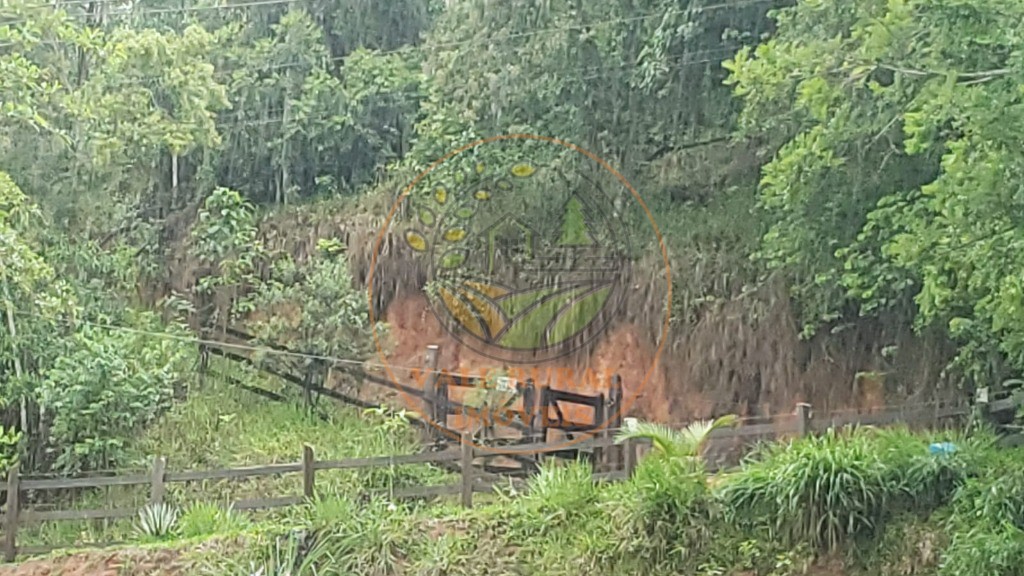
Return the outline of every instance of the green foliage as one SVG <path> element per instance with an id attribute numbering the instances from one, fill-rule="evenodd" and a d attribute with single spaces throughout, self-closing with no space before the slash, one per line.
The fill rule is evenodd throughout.
<path id="1" fill-rule="evenodd" d="M 90 468 L 104 468 L 125 463 L 125 448 L 129 440 L 169 407 L 175 385 L 184 380 L 194 361 L 194 350 L 178 341 L 130 332 L 100 328 L 84 325 L 67 343 L 66 350 L 47 373 L 39 391 L 40 401 L 52 414 L 51 437 L 56 454 L 55 465 L 67 474 Z M 151 316 L 143 315 L 140 326 L 159 327 L 159 323 Z"/>
<path id="2" fill-rule="evenodd" d="M 18 461 L 18 447 L 22 437 L 20 432 L 0 426 L 0 475 L 6 475 L 9 469 L 13 467 Z"/>
<path id="3" fill-rule="evenodd" d="M 927 454 L 927 443 L 904 431 L 880 431 L 859 428 L 842 432 L 831 429 L 823 435 L 798 439 L 788 444 L 770 445 L 758 456 L 745 464 L 742 471 L 733 476 L 721 490 L 732 521 L 755 530 L 764 529 L 768 538 L 779 538 L 788 545 L 807 544 L 815 549 L 831 551 L 860 539 L 869 538 L 882 528 L 890 516 L 906 509 L 926 514 L 949 501 L 963 477 L 965 465 L 956 455 L 940 460 Z"/>
<path id="4" fill-rule="evenodd" d="M 996 574 L 1014 575 L 1023 574 L 1024 556 L 1024 482 L 1019 461 L 988 470 L 979 477 L 970 479 L 958 492 L 953 503 L 953 513 L 948 523 L 951 535 L 949 547 L 944 555 L 939 572 L 941 576 Z"/>
<path id="5" fill-rule="evenodd" d="M 904 2 L 802 2 L 776 12 L 777 32 L 756 50 L 744 49 L 728 64 L 736 94 L 743 100 L 742 123 L 746 132 L 765 136 L 779 152 L 763 171 L 759 201 L 773 225 L 763 239 L 760 256 L 768 267 L 782 269 L 791 281 L 809 333 L 857 306 L 863 314 L 915 315 L 919 325 L 937 325 L 962 344 L 956 368 L 977 381 L 1004 377 L 995 359 L 1002 355 L 1016 371 L 1024 367 L 1016 259 L 1024 232 L 1012 216 L 1021 202 L 1016 175 L 1024 158 L 1012 142 L 1022 117 L 1014 104 L 1024 71 L 1020 62 L 1005 56 L 1020 51 L 1024 8 L 993 1 L 911 0 Z"/>
<path id="6" fill-rule="evenodd" d="M 340 573 L 329 569 L 334 563 L 335 558 L 328 542 L 318 539 L 312 542 L 307 542 L 305 533 L 292 533 L 274 538 L 269 542 L 261 541 L 253 548 L 254 552 L 239 558 L 219 558 L 200 568 L 201 573 L 210 575 L 245 576 L 317 576 Z"/>
<path id="7" fill-rule="evenodd" d="M 369 326 L 366 294 L 356 287 L 349 268 L 347 255 L 329 244 L 323 244 L 304 266 L 299 266 L 291 259 L 286 257 L 275 261 L 271 278 L 255 288 L 254 293 L 243 303 L 247 309 L 262 310 L 282 310 L 291 304 L 297 307 L 295 314 L 281 313 L 268 315 L 267 319 L 249 323 L 256 336 L 264 341 L 284 344 L 307 353 L 354 360 L 365 358 L 373 351 L 373 327 Z M 383 325 L 376 327 L 379 337 L 385 337 Z"/>
<path id="8" fill-rule="evenodd" d="M 631 558 L 642 558 L 651 571 L 687 573 L 697 568 L 710 548 L 716 529 L 717 513 L 703 471 L 695 471 L 690 461 L 685 459 L 649 458 L 640 463 L 616 514 L 617 518 L 622 523 L 616 536 L 618 561 L 628 566 Z"/>
<path id="9" fill-rule="evenodd" d="M 0 334 L 0 365 L 13 367 L 12 374 L 4 373 L 5 385 L 0 405 L 6 411 L 19 413 L 17 432 L 27 441 L 21 445 L 27 470 L 53 466 L 69 472 L 121 462 L 126 441 L 168 405 L 174 386 L 185 381 L 191 349 L 175 339 L 153 339 L 142 332 L 164 332 L 165 325 L 152 313 L 131 314 L 116 293 L 133 282 L 125 278 L 132 270 L 113 256 L 100 256 L 86 248 L 74 253 L 58 242 L 44 242 L 40 230 L 48 221 L 6 174 L 0 174 L 0 281 L 5 329 Z M 120 274 L 127 267 L 128 274 L 93 282 L 79 274 L 85 268 Z M 102 329 L 90 321 L 110 322 L 115 317 L 139 331 Z M 90 320 L 77 325 L 72 319 L 83 315 Z M 179 339 L 188 333 L 178 329 Z"/>
<path id="10" fill-rule="evenodd" d="M 539 473 L 530 479 L 527 493 L 522 498 L 520 503 L 523 511 L 521 529 L 526 530 L 532 529 L 545 532 L 573 525 L 575 520 L 589 513 L 589 509 L 596 502 L 598 491 L 591 479 L 592 469 L 589 464 L 582 462 L 573 462 L 563 465 L 555 463 L 542 467 Z"/>
<path id="11" fill-rule="evenodd" d="M 736 415 L 727 415 L 711 421 L 695 421 L 683 429 L 677 430 L 655 423 L 640 422 L 634 429 L 620 431 L 616 437 L 616 442 L 620 443 L 630 439 L 642 439 L 651 441 L 656 454 L 669 459 L 682 460 L 694 470 L 703 470 L 703 463 L 700 458 L 704 446 L 711 432 L 717 429 L 732 426 L 739 421 Z"/>
<path id="12" fill-rule="evenodd" d="M 198 502 L 186 507 L 177 523 L 177 534 L 186 539 L 213 535 L 237 533 L 249 527 L 249 520 L 230 507 L 226 508 L 214 503 L 204 502 Z"/>
<path id="13" fill-rule="evenodd" d="M 943 561 L 939 573 L 944 576 L 977 576 L 995 574 L 1007 576 L 1017 576 L 1024 573 L 1021 567 L 1024 560 L 1024 530 L 1008 524 L 997 525 L 982 524 L 969 527 L 953 535 L 951 544 Z"/>
<path id="14" fill-rule="evenodd" d="M 198 288 L 200 292 L 210 291 L 217 286 L 236 286 L 252 278 L 255 265 L 255 258 L 259 255 L 261 246 L 257 238 L 256 216 L 253 206 L 243 198 L 238 192 L 224 188 L 218 188 L 206 199 L 191 233 L 196 253 L 202 261 L 208 265 L 217 267 L 216 271 L 201 278 Z"/>

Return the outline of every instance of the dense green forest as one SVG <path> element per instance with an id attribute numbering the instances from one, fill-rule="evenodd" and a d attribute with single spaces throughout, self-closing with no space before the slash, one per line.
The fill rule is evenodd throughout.
<path id="1" fill-rule="evenodd" d="M 358 360 L 371 356 L 371 327 L 357 250 L 341 238 L 315 238 L 315 249 L 300 255 L 279 248 L 267 236 L 309 236 L 300 226 L 327 216 L 374 231 L 405 182 L 450 150 L 495 134 L 530 133 L 566 139 L 609 160 L 638 188 L 657 217 L 673 260 L 673 325 L 695 326 L 730 302 L 742 308 L 741 323 L 769 317 L 756 293 L 781 285 L 787 312 L 806 338 L 827 342 L 860 321 L 921 336 L 945 380 L 968 391 L 1019 376 L 1024 367 L 1024 275 L 1016 264 L 1024 237 L 1024 91 L 1024 4 L 1018 0 L 444 0 L 260 0 L 256 1 L 4 0 L 0 13 L 0 471 L 18 461 L 24 470 L 69 473 L 128 465 L 135 456 L 130 440 L 202 384 L 205 362 L 194 339 L 242 319 L 258 338 L 329 356 Z M 899 357 L 900 348 L 881 336 L 868 347 L 881 358 Z M 290 302 L 301 306 L 294 318 L 251 314 Z"/>

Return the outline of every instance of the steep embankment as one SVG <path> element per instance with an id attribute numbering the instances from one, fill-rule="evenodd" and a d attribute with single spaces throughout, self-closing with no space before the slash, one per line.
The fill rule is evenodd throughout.
<path id="1" fill-rule="evenodd" d="M 523 366 L 526 370 L 602 374 L 613 372 L 621 376 L 628 396 L 637 395 L 633 413 L 642 417 L 675 422 L 729 412 L 753 416 L 790 411 L 797 401 L 810 401 L 818 410 L 869 409 L 885 405 L 955 399 L 958 394 L 951 384 L 942 380 L 941 369 L 951 356 L 949 346 L 940 337 L 916 336 L 902 322 L 854 321 L 805 341 L 801 339 L 784 285 L 766 284 L 753 293 L 703 304 L 694 314 L 673 318 L 656 367 L 651 370 L 661 337 L 665 295 L 657 261 L 639 263 L 620 314 L 589 347 L 559 361 Z M 284 251 L 301 263 L 313 251 L 319 238 L 338 238 L 348 246 L 354 280 L 365 287 L 373 262 L 373 302 L 376 316 L 390 324 L 392 349 L 384 351 L 386 364 L 399 368 L 421 366 L 426 345 L 441 346 L 441 369 L 475 372 L 499 366 L 453 339 L 438 322 L 422 292 L 427 270 L 396 235 L 385 236 L 376 260 L 371 256 L 383 218 L 384 206 L 323 203 L 280 212 L 261 224 L 262 241 L 270 251 Z M 194 285 L 197 269 L 180 251 L 168 269 L 169 284 L 165 289 L 187 294 Z M 692 273 L 684 255 L 674 254 L 673 277 L 683 278 Z M 395 370 L 392 375 L 408 384 L 415 384 L 406 371 Z M 368 385 L 363 392 L 379 400 L 382 390 Z M 887 347 L 899 350 L 894 360 L 882 353 Z M 586 379 L 579 390 L 592 392 Z M 219 296 L 221 307 L 228 302 L 227 294 Z"/>
<path id="2" fill-rule="evenodd" d="M 664 297 L 655 263 L 641 263 L 619 317 L 588 348 L 559 361 L 523 366 L 528 370 L 570 369 L 579 374 L 589 368 L 594 374 L 619 373 L 628 394 L 638 394 L 634 413 L 662 421 L 679 421 L 728 412 L 754 415 L 791 411 L 795 402 L 809 401 L 819 410 L 852 409 L 867 410 L 885 405 L 956 399 L 955 387 L 941 380 L 941 369 L 950 356 L 949 345 L 939 338 L 915 335 L 902 323 L 861 320 L 802 341 L 784 285 L 770 284 L 753 293 L 708 304 L 690 319 L 673 318 L 657 367 L 651 368 L 659 343 Z M 500 366 L 453 339 L 438 322 L 421 290 L 427 272 L 401 241 L 388 236 L 377 259 L 373 295 L 377 316 L 389 322 L 393 349 L 386 351 L 386 363 L 398 367 L 421 366 L 426 345 L 441 346 L 440 366 L 446 370 L 475 372 Z M 355 280 L 365 284 L 369 275 L 372 248 L 381 219 L 367 213 L 354 217 L 339 211 L 301 210 L 275 218 L 265 226 L 268 248 L 285 250 L 301 261 L 314 249 L 317 238 L 338 237 L 348 244 Z M 899 351 L 892 361 L 882 352 L 888 346 Z M 685 276 L 689 271 L 675 267 L 673 276 Z"/>

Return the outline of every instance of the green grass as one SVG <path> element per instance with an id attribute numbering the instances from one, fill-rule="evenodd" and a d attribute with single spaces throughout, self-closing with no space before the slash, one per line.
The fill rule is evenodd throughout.
<path id="1" fill-rule="evenodd" d="M 337 404 L 329 399 L 322 399 L 318 406 L 319 416 L 308 413 L 297 400 L 292 403 L 275 402 L 223 382 L 217 375 L 217 369 L 231 369 L 236 377 L 269 388 L 275 384 L 255 374 L 239 374 L 236 364 L 216 365 L 207 385 L 174 408 L 128 448 L 136 465 L 123 473 L 147 473 L 155 456 L 167 457 L 167 471 L 206 470 L 300 461 L 303 444 L 312 444 L 317 460 L 332 460 L 357 457 L 409 454 L 420 451 L 418 433 L 408 423 Z M 248 499 L 301 495 L 301 476 L 296 473 L 282 476 L 167 484 L 166 500 L 183 513 L 200 503 L 227 509 L 231 502 Z M 411 465 L 369 470 L 319 471 L 316 478 L 316 489 L 325 493 L 354 494 L 369 490 L 387 491 L 398 487 L 452 483 L 450 474 L 426 465 Z M 19 544 L 73 546 L 96 542 L 136 540 L 138 518 L 118 520 L 46 522 L 19 530 Z M 148 500 L 148 486 L 127 486 L 91 490 L 50 503 L 57 509 L 141 509 Z M 251 512 L 244 516 L 256 522 L 274 522 L 289 519 L 290 510 Z M 241 526 L 232 519 L 209 519 L 241 530 Z M 185 527 L 191 532 L 204 531 L 198 527 Z"/>
<path id="2" fill-rule="evenodd" d="M 985 434 L 970 438 L 865 429 L 773 445 L 717 482 L 671 458 L 644 458 L 629 482 L 592 484 L 588 464 L 550 464 L 519 493 L 509 488 L 475 498 L 475 508 L 464 510 L 451 499 L 428 503 L 396 501 L 386 495 L 387 486 L 453 482 L 446 474 L 421 466 L 367 473 L 317 474 L 318 498 L 299 506 L 256 515 L 226 513 L 218 504 L 244 497 L 298 494 L 298 477 L 242 482 L 219 482 L 173 490 L 170 500 L 182 513 L 174 531 L 160 542 L 137 535 L 131 523 L 54 523 L 20 539 L 24 545 L 49 539 L 71 544 L 87 535 L 93 540 L 126 539 L 148 546 L 189 547 L 190 574 L 248 576 L 261 566 L 266 574 L 285 574 L 284 566 L 297 567 L 290 576 L 354 575 L 383 576 L 584 576 L 623 576 L 639 574 L 706 576 L 796 576 L 818 557 L 845 560 L 845 575 L 1018 576 L 1024 559 L 1024 466 L 1024 450 L 995 449 Z M 414 430 L 393 420 L 324 405 L 327 423 L 294 406 L 275 404 L 215 382 L 178 407 L 132 446 L 142 463 L 169 446 L 178 449 L 170 469 L 196 468 L 185 464 L 192 458 L 214 467 L 297 460 L 301 443 L 311 441 L 322 459 L 411 452 L 418 443 Z M 74 502 L 83 507 L 142 505 L 146 492 L 123 489 L 105 496 L 95 491 Z M 927 445 L 936 440 L 953 440 L 960 449 L 948 458 L 929 455 Z M 386 489 L 374 498 L 363 497 L 368 488 Z"/>
<path id="3" fill-rule="evenodd" d="M 843 520 L 865 514 L 871 525 L 859 524 L 836 547 L 847 553 L 844 575 L 1018 575 L 1021 548 L 1009 523 L 1020 518 L 1020 490 L 1007 474 L 1021 475 L 1022 450 L 998 451 L 981 439 L 956 439 L 961 451 L 956 457 L 940 461 L 928 454 L 927 445 L 935 437 L 896 430 L 882 433 L 866 431 L 778 445 L 712 488 L 703 476 L 665 459 L 644 459 L 630 482 L 592 485 L 585 463 L 549 467 L 531 481 L 526 492 L 514 496 L 497 494 L 493 500 L 467 511 L 452 506 L 408 507 L 383 501 L 360 505 L 343 495 L 297 511 L 292 524 L 316 535 L 318 562 L 299 574 L 339 574 L 468 576 L 472 575 L 617 576 L 652 574 L 707 576 L 781 576 L 802 574 L 820 553 L 833 562 L 827 532 L 816 532 L 806 518 L 823 518 L 818 502 L 829 504 L 824 516 Z M 268 566 L 270 551 L 282 548 L 278 541 L 263 537 L 225 557 L 210 560 L 203 574 L 249 574 L 240 569 L 253 563 Z M 738 523 L 728 509 L 748 506 L 734 503 L 737 487 L 767 489 L 760 513 L 748 513 L 748 522 Z M 968 525 L 967 517 L 988 519 L 980 527 Z M 943 492 L 942 497 L 919 499 L 928 490 Z M 890 509 L 879 511 L 870 500 L 881 501 Z M 801 513 L 798 503 L 806 502 L 810 510 Z"/>

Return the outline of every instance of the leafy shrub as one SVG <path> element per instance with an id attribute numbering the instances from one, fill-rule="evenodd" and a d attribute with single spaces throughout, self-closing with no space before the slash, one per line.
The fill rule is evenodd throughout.
<path id="1" fill-rule="evenodd" d="M 22 436 L 21 432 L 12 429 L 7 429 L 0 425 L 0 477 L 6 477 L 8 470 L 14 466 L 18 461 L 18 447 Z"/>
<path id="2" fill-rule="evenodd" d="M 951 543 L 943 559 L 939 572 L 941 576 L 1024 576 L 1024 531 L 1010 524 L 999 524 L 988 522 L 981 522 L 970 526 L 966 526 L 953 534 Z"/>
<path id="3" fill-rule="evenodd" d="M 643 560 L 646 571 L 691 573 L 709 547 L 715 530 L 716 512 L 704 475 L 694 470 L 690 459 L 664 458 L 646 458 L 639 464 L 632 479 L 626 484 L 620 501 L 612 512 L 620 532 L 616 536 L 618 561 L 628 566 L 635 560 Z M 631 566 L 638 570 L 642 566 Z"/>
<path id="4" fill-rule="evenodd" d="M 954 515 L 952 522 L 969 525 L 985 522 L 994 525 L 1005 525 L 1024 530 L 1024 470 L 1018 470 L 1000 474 L 995 474 L 987 478 L 972 478 L 957 492 L 953 504 Z"/>
<path id="5" fill-rule="evenodd" d="M 944 576 L 976 576 L 987 575 L 1014 576 L 1024 574 L 1024 474 L 1020 451 L 999 450 L 994 452 L 957 491 L 952 503 L 952 513 L 946 527 L 951 536 L 951 541 L 942 562 L 940 574 Z"/>
<path id="6" fill-rule="evenodd" d="M 248 519 L 236 512 L 231 508 L 224 508 L 213 503 L 198 502 L 188 507 L 182 515 L 178 523 L 178 533 L 185 538 L 189 538 L 235 532 L 245 529 L 249 524 Z"/>
<path id="7" fill-rule="evenodd" d="M 798 439 L 789 444 L 768 445 L 755 460 L 746 462 L 741 472 L 722 488 L 721 495 L 734 522 L 768 526 L 770 538 L 780 538 L 790 546 L 804 542 L 816 549 L 833 550 L 852 536 L 869 534 L 880 522 L 888 504 L 899 496 L 904 485 L 899 472 L 891 467 L 900 459 L 891 455 L 884 459 L 880 449 L 884 443 L 862 428 L 848 434 L 830 430 L 822 435 Z"/>
<path id="8" fill-rule="evenodd" d="M 52 416 L 50 441 L 57 453 L 55 466 L 66 473 L 74 473 L 87 468 L 104 468 L 116 465 L 124 458 L 126 442 L 171 404 L 175 383 L 183 379 L 190 368 L 195 348 L 176 340 L 155 338 L 133 332 L 110 330 L 87 325 L 80 328 L 70 340 L 67 352 L 55 362 L 40 390 L 41 402 Z M 152 331 L 166 331 L 152 314 L 140 315 L 140 328 Z"/>

